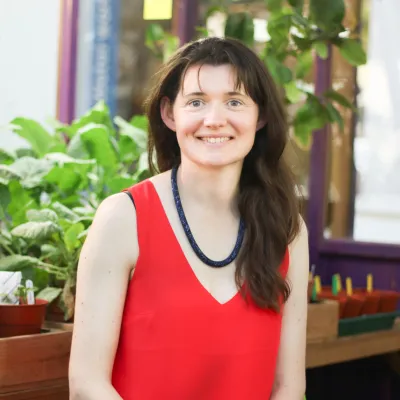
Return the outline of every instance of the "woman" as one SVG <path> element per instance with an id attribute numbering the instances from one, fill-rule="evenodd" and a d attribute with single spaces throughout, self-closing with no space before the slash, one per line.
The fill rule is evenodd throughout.
<path id="1" fill-rule="evenodd" d="M 80 257 L 78 276 L 75 323 L 70 365 L 70 390 L 72 399 L 179 400 L 301 400 L 305 390 L 305 344 L 308 268 L 308 241 L 306 228 L 298 213 L 294 182 L 282 157 L 287 140 L 287 127 L 284 107 L 269 73 L 255 54 L 241 43 L 231 39 L 207 38 L 187 45 L 180 49 L 162 69 L 147 103 L 149 123 L 149 157 L 152 167 L 160 172 L 147 180 L 105 200 L 99 208 Z"/>

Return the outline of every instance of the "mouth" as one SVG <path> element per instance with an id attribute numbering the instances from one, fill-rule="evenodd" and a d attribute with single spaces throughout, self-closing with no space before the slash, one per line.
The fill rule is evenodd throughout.
<path id="1" fill-rule="evenodd" d="M 198 137 L 198 139 L 206 143 L 211 144 L 219 144 L 227 142 L 234 139 L 232 138 L 234 137 L 222 136 L 220 137 Z"/>

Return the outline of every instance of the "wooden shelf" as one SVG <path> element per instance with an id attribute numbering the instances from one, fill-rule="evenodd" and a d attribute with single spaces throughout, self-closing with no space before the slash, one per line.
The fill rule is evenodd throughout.
<path id="1" fill-rule="evenodd" d="M 358 335 L 342 337 L 324 341 L 307 343 L 306 364 L 306 368 L 313 368 L 348 361 L 364 358 L 377 355 L 400 351 L 400 327 L 397 325 L 393 330 L 370 333 Z"/>

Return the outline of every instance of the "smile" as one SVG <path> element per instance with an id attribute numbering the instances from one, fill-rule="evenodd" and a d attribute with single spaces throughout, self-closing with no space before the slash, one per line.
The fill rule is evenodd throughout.
<path id="1" fill-rule="evenodd" d="M 229 137 L 203 137 L 199 139 L 206 142 L 214 144 L 215 143 L 221 143 L 226 142 L 232 139 Z"/>

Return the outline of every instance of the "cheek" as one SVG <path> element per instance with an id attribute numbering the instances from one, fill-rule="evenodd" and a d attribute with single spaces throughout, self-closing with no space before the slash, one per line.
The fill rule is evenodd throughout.
<path id="1" fill-rule="evenodd" d="M 177 114 L 175 117 L 176 129 L 177 135 L 180 136 L 184 136 L 192 134 L 196 132 L 202 125 L 202 119 L 200 116 L 192 115 L 181 114 Z"/>

